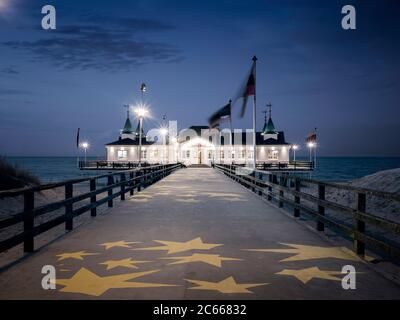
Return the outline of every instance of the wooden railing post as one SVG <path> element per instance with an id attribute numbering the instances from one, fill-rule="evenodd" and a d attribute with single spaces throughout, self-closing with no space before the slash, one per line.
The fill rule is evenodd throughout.
<path id="1" fill-rule="evenodd" d="M 96 179 L 91 179 L 90 182 L 90 191 L 92 192 L 96 191 Z M 92 217 L 96 217 L 97 213 L 97 208 L 95 207 L 93 208 L 91 208 L 91 215 Z M 90 202 L 91 204 L 95 204 L 96 202 L 96 195 L 92 195 L 90 198 Z"/>
<path id="2" fill-rule="evenodd" d="M 258 178 L 258 179 L 262 181 L 263 180 L 262 177 L 262 173 L 259 173 Z M 262 196 L 262 191 L 260 188 L 258 191 L 258 195 L 261 196 Z M 261 183 L 260 183 L 258 185 L 261 189 Z"/>
<path id="3" fill-rule="evenodd" d="M 34 191 L 29 190 L 31 191 L 26 191 L 24 194 L 24 218 L 23 222 L 24 232 L 26 234 L 24 237 L 24 252 L 28 253 L 34 251 L 34 237 L 33 233 L 34 225 L 34 216 L 32 211 L 34 208 Z"/>
<path id="4" fill-rule="evenodd" d="M 364 193 L 358 193 L 357 202 L 357 210 L 364 213 L 366 212 L 366 194 Z M 365 243 L 362 241 L 355 238 L 354 241 L 354 247 L 356 254 L 364 256 L 365 254 Z M 356 232 L 364 234 L 365 232 L 365 222 L 358 219 L 357 218 L 355 222 L 356 224 Z"/>
<path id="5" fill-rule="evenodd" d="M 299 178 L 295 178 L 295 191 L 300 192 L 301 188 L 301 182 Z M 295 207 L 294 210 L 294 217 L 300 217 L 300 209 Z M 300 196 L 295 196 L 295 204 L 300 204 Z"/>
<path id="6" fill-rule="evenodd" d="M 272 186 L 268 186 L 268 191 L 267 200 L 270 201 L 272 200 Z M 272 184 L 273 180 L 273 176 L 270 172 L 269 174 L 269 183 Z"/>
<path id="7" fill-rule="evenodd" d="M 109 191 L 108 189 L 108 197 L 110 197 L 108 201 L 108 207 L 113 207 L 113 199 L 111 198 L 113 194 L 113 190 L 112 187 Z M 113 184 L 113 175 L 109 175 L 108 178 L 107 185 L 109 186 Z"/>
<path id="8" fill-rule="evenodd" d="M 65 219 L 66 219 L 65 223 L 65 227 L 66 231 L 70 231 L 73 230 L 73 205 L 72 203 L 65 205 Z M 73 184 L 69 182 L 65 184 L 65 200 L 69 199 L 73 197 Z"/>
<path id="9" fill-rule="evenodd" d="M 325 200 L 325 186 L 320 184 L 318 186 L 318 196 L 320 200 Z M 318 220 L 317 223 L 317 230 L 320 231 L 324 231 L 324 224 L 323 222 Z M 325 207 L 320 205 L 318 205 L 318 214 L 324 216 L 325 214 Z"/>
<path id="10" fill-rule="evenodd" d="M 136 173 L 136 177 L 139 177 L 139 179 L 137 179 L 138 183 L 137 191 L 139 192 L 141 191 L 142 181 L 142 171 L 137 171 Z"/>
<path id="11" fill-rule="evenodd" d="M 283 190 L 279 190 L 279 201 L 278 205 L 280 209 L 281 208 L 283 207 L 283 202 L 284 192 Z M 282 176 L 280 176 L 279 180 L 279 184 L 281 187 L 284 186 L 284 177 Z"/>
<path id="12" fill-rule="evenodd" d="M 129 176 L 130 180 L 132 180 L 130 184 L 130 194 L 131 196 L 134 195 L 134 189 L 135 181 L 133 180 L 134 178 L 134 172 L 130 172 Z"/>
<path id="13" fill-rule="evenodd" d="M 124 201 L 125 199 L 125 192 L 126 178 L 125 173 L 121 173 L 120 178 L 122 184 L 121 185 L 121 193 L 120 197 L 121 201 Z"/>

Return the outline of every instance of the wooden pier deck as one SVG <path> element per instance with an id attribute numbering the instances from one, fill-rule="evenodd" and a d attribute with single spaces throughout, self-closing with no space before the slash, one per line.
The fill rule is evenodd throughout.
<path id="1" fill-rule="evenodd" d="M 209 168 L 189 168 L 176 171 L 167 177 L 108 209 L 107 214 L 98 216 L 89 223 L 68 233 L 61 238 L 0 273 L 0 299 L 246 299 L 391 299 L 400 297 L 400 287 L 377 273 L 349 249 L 334 245 L 315 232 L 216 170 Z M 341 285 L 341 270 L 344 265 L 353 265 L 356 270 L 356 290 L 344 290 Z M 44 265 L 52 265 L 56 268 L 57 286 L 56 290 L 44 290 L 41 285 L 43 276 L 41 272 Z"/>

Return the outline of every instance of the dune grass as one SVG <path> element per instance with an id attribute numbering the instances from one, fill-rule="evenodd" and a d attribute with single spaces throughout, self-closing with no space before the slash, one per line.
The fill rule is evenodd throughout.
<path id="1" fill-rule="evenodd" d="M 34 175 L 26 170 L 22 169 L 15 165 L 10 164 L 4 157 L 0 157 L 0 190 L 6 190 L 20 188 L 28 186 L 38 185 L 41 183 L 39 178 Z"/>

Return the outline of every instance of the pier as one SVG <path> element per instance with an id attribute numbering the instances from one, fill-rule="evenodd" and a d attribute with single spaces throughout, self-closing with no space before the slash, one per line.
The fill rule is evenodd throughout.
<path id="1" fill-rule="evenodd" d="M 24 258 L 2 269 L 0 275 L 0 299 L 267 299 L 391 299 L 400 297 L 400 286 L 380 273 L 370 262 L 376 256 L 371 252 L 378 252 L 389 259 L 397 259 L 400 251 L 392 241 L 366 232 L 372 226 L 399 235 L 400 226 L 393 222 L 367 214 L 366 201 L 369 196 L 393 197 L 396 202 L 399 196 L 360 189 L 351 191 L 356 193 L 358 207 L 353 209 L 325 200 L 325 189 L 339 186 L 321 183 L 276 172 L 257 171 L 251 175 L 245 175 L 237 167 L 229 165 L 216 165 L 212 168 L 184 168 L 180 165 L 165 165 L 110 173 L 99 177 L 81 179 L 46 187 L 64 187 L 66 199 L 43 207 L 35 207 L 32 194 L 41 190 L 24 190 L 25 210 L 21 214 L 0 222 L 0 231 L 17 223 L 23 224 L 23 232 L 0 242 L 0 251 L 23 249 L 26 253 Z M 52 229 L 56 225 L 64 225 L 67 232 L 46 245 L 36 248 L 35 239 L 38 234 Z M 56 289 L 44 290 L 42 286 L 43 265 L 54 266 L 56 273 Z M 343 289 L 341 281 L 343 277 L 342 268 L 349 265 L 356 269 L 356 289 Z M 353 215 L 356 220 L 353 228 L 331 219 L 326 215 L 329 209 Z M 64 212 L 53 221 L 38 225 L 35 221 L 36 216 L 61 208 Z M 354 242 L 354 249 L 349 240 L 335 242 L 324 234 L 331 228 L 341 229 L 343 235 Z M 94 219 L 74 229 L 74 217 L 85 213 Z M 75 196 L 73 185 L 88 182 L 89 191 Z M 318 196 L 311 195 L 303 190 L 306 183 L 317 184 Z M 97 214 L 96 209 L 103 204 L 109 208 L 102 214 Z M 315 220 L 305 221 L 305 214 L 313 216 Z M 10 196 L 13 192 L 2 192 L 0 197 Z M 78 201 L 89 200 L 77 207 Z"/>

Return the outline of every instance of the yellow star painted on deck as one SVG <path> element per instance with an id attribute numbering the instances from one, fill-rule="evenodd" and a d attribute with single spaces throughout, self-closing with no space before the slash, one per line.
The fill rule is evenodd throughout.
<path id="1" fill-rule="evenodd" d="M 58 261 L 60 261 L 68 259 L 84 260 L 84 256 L 98 255 L 98 253 L 88 253 L 84 251 L 79 251 L 77 252 L 72 252 L 64 253 L 56 255 L 57 258 L 58 256 Z"/>
<path id="2" fill-rule="evenodd" d="M 344 260 L 359 261 L 360 259 L 356 256 L 351 253 L 347 248 L 343 247 L 323 247 L 303 245 L 296 244 L 280 243 L 283 245 L 292 247 L 292 249 L 244 249 L 247 251 L 266 252 L 281 253 L 294 254 L 294 255 L 284 259 L 280 260 L 280 262 L 295 261 L 299 261 L 316 259 L 331 258 L 335 258 Z"/>
<path id="3" fill-rule="evenodd" d="M 123 267 L 135 269 L 139 268 L 135 265 L 137 264 L 150 262 L 152 261 L 136 261 L 131 259 L 133 258 L 126 258 L 128 259 L 114 260 L 109 260 L 99 264 L 104 265 L 108 266 L 107 267 L 107 270 L 109 270 L 113 269 L 117 267 Z"/>
<path id="4" fill-rule="evenodd" d="M 196 280 L 186 279 L 185 280 L 199 286 L 197 287 L 193 287 L 188 289 L 197 290 L 208 290 L 217 291 L 221 293 L 254 293 L 248 290 L 250 288 L 269 284 L 267 283 L 243 284 L 238 284 L 232 276 L 231 276 L 219 282 L 212 282 Z"/>
<path id="5" fill-rule="evenodd" d="M 321 270 L 317 267 L 312 267 L 308 268 L 295 270 L 291 269 L 285 269 L 275 274 L 291 276 L 295 277 L 299 280 L 305 284 L 307 283 L 314 278 L 316 278 L 337 281 L 341 281 L 341 278 L 333 276 L 341 274 L 341 272 L 333 271 L 325 271 Z"/>
<path id="6" fill-rule="evenodd" d="M 163 246 L 151 247 L 146 248 L 132 249 L 133 250 L 156 251 L 165 250 L 170 254 L 187 251 L 196 249 L 199 250 L 207 250 L 223 245 L 221 244 L 215 244 L 203 243 L 202 239 L 199 237 L 186 242 L 178 242 L 166 241 L 156 240 L 154 241 L 163 244 Z"/>
<path id="7" fill-rule="evenodd" d="M 127 242 L 123 240 L 119 241 L 113 242 L 107 242 L 99 245 L 106 247 L 104 248 L 107 250 L 116 247 L 131 248 L 130 244 L 134 244 L 139 243 L 141 242 Z"/>
<path id="8" fill-rule="evenodd" d="M 94 296 L 100 296 L 110 289 L 131 288 L 167 287 L 176 285 L 153 283 L 131 282 L 127 281 L 157 272 L 160 270 L 154 270 L 110 276 L 101 277 L 85 268 L 81 268 L 78 272 L 73 275 L 70 279 L 57 279 L 55 284 L 65 286 L 60 290 L 61 292 L 78 293 Z"/>
<path id="9" fill-rule="evenodd" d="M 168 265 L 180 264 L 196 262 L 203 262 L 217 267 L 221 267 L 222 265 L 222 261 L 242 261 L 242 259 L 223 257 L 217 254 L 203 254 L 195 253 L 190 256 L 170 257 L 161 259 L 175 259 L 180 260 L 171 263 Z"/>
<path id="10" fill-rule="evenodd" d="M 199 203 L 200 201 L 193 198 L 188 198 L 190 199 L 176 199 L 174 200 L 178 202 L 189 203 Z"/>

